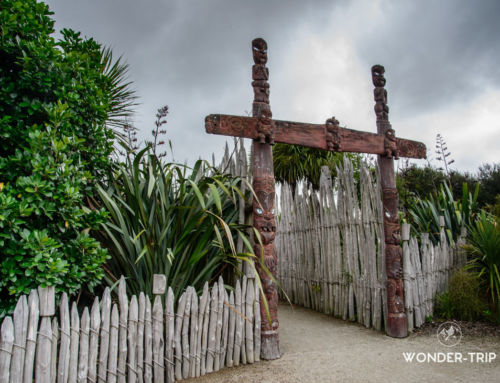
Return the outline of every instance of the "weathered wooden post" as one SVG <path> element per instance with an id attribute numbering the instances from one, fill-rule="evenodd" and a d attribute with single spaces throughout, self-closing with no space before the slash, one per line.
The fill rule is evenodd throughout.
<path id="1" fill-rule="evenodd" d="M 258 119 L 257 131 L 259 137 L 253 141 L 253 157 L 252 161 L 253 179 L 253 188 L 258 198 L 253 200 L 253 225 L 260 235 L 261 245 L 256 237 L 254 251 L 257 257 L 263 257 L 264 264 L 272 275 L 276 277 L 276 269 L 277 261 L 274 241 L 276 234 L 276 225 L 274 213 L 275 193 L 272 146 L 274 144 L 273 129 L 271 122 L 272 115 L 269 102 L 269 72 L 266 66 L 267 60 L 267 44 L 263 39 L 259 38 L 252 41 L 252 47 L 254 64 L 252 70 L 254 96 L 252 116 Z M 270 316 L 270 322 L 263 304 L 261 307 L 261 355 L 263 359 L 270 360 L 280 358 L 278 330 L 279 323 L 277 314 L 278 296 L 276 286 L 272 277 L 261 268 L 259 263 L 256 264 L 268 304 Z"/>
<path id="2" fill-rule="evenodd" d="M 205 125 L 207 133 L 249 138 L 253 140 L 253 187 L 258 199 L 253 204 L 254 228 L 258 231 L 262 247 L 256 237 L 254 251 L 257 256 L 262 257 L 263 263 L 274 276 L 276 272 L 277 258 L 274 243 L 276 229 L 274 206 L 275 195 L 272 150 L 273 141 L 339 152 L 371 153 L 379 155 L 382 181 L 384 212 L 384 224 L 386 251 L 387 289 L 389 318 L 386 328 L 387 334 L 394 337 L 403 337 L 407 335 L 407 328 L 404 307 L 401 261 L 400 232 L 397 213 L 398 199 L 394 176 L 393 157 L 426 158 L 426 146 L 419 142 L 399 138 L 395 136 L 388 120 L 387 93 L 385 87 L 384 68 L 378 65 L 372 68 L 372 75 L 375 86 L 375 94 L 378 134 L 341 128 L 338 120 L 334 117 L 327 119 L 325 124 L 315 124 L 273 120 L 269 104 L 269 72 L 265 65 L 267 61 L 267 43 L 259 38 L 252 42 L 254 64 L 252 70 L 252 85 L 254 90 L 253 117 L 247 117 L 213 114 L 205 117 Z M 278 333 L 278 322 L 277 311 L 278 297 L 273 278 L 257 266 L 270 312 L 271 322 L 268 318 L 262 299 L 260 304 L 262 317 L 261 330 L 262 342 L 261 355 L 262 359 L 277 359 L 280 355 Z"/>
<path id="3" fill-rule="evenodd" d="M 384 136 L 384 155 L 378 155 L 378 161 L 381 177 L 380 181 L 382 190 L 385 244 L 385 253 L 387 280 L 386 286 L 387 290 L 387 299 L 388 321 L 386 325 L 386 331 L 389 336 L 396 337 L 406 337 L 408 333 L 407 319 L 404 306 L 404 299 L 402 275 L 402 266 L 401 231 L 398 214 L 398 192 L 396 188 L 394 169 L 394 158 L 398 159 L 399 153 L 396 137 L 388 118 L 387 93 L 385 86 L 384 67 L 380 65 L 374 65 L 371 70 L 373 83 L 375 87 L 374 92 L 377 133 Z"/>

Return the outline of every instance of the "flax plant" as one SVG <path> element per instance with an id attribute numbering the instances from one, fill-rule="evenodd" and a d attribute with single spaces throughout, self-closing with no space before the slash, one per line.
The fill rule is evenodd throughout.
<path id="1" fill-rule="evenodd" d="M 101 241 L 112 256 L 105 269 L 107 282 L 112 285 L 122 274 L 126 277 L 129 290 L 133 295 L 143 291 L 151 296 L 153 273 L 166 275 L 168 285 L 172 287 L 177 298 L 188 285 L 194 286 L 199 292 L 205 282 L 215 279 L 224 267 L 234 267 L 238 260 L 249 261 L 254 257 L 251 245 L 244 233 L 245 228 L 238 224 L 238 196 L 243 196 L 240 190 L 241 178 L 219 174 L 204 161 L 198 160 L 192 169 L 184 165 L 162 162 L 147 148 L 139 152 L 132 161 L 118 164 L 111 184 L 100 187 L 99 192 L 109 216 L 109 221 L 103 225 Z M 249 252 L 237 253 L 234 245 L 239 235 Z"/>
<path id="2" fill-rule="evenodd" d="M 444 216 L 445 228 L 449 243 L 453 243 L 457 239 L 461 232 L 462 228 L 466 227 L 472 223 L 478 210 L 477 201 L 479 190 L 479 184 L 477 184 L 473 194 L 470 192 L 466 183 L 463 184 L 462 194 L 462 198 L 455 200 L 449 187 L 446 183 L 443 183 L 438 193 L 432 195 L 427 199 L 417 198 L 411 201 L 408 209 L 409 219 L 412 226 L 412 230 L 415 235 L 426 232 L 430 234 L 430 238 L 435 245 L 439 240 L 440 227 L 439 224 L 439 216 Z"/>
<path id="3" fill-rule="evenodd" d="M 464 247 L 472 257 L 467 266 L 468 269 L 476 272 L 478 277 L 484 282 L 492 307 L 496 312 L 496 319 L 500 324 L 500 225 L 500 218 L 488 214 L 483 211 L 478 216 L 474 223 L 468 226 L 468 243 Z"/>

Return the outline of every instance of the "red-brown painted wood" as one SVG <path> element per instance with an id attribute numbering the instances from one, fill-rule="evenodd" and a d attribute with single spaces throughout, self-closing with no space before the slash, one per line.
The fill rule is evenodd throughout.
<path id="1" fill-rule="evenodd" d="M 309 147 L 328 150 L 326 135 L 326 125 L 293 122 L 276 120 L 271 121 L 275 142 Z M 254 117 L 245 117 L 217 114 L 211 114 L 205 118 L 205 125 L 207 133 L 254 139 L 258 139 L 258 119 Z M 342 128 L 338 129 L 341 145 L 340 152 L 352 152 L 385 155 L 384 145 L 385 135 Z M 396 138 L 399 151 L 399 156 L 409 158 L 426 158 L 426 146 L 419 142 L 400 138 Z"/>
<path id="2" fill-rule="evenodd" d="M 386 81 L 383 75 L 385 70 L 381 65 L 374 65 L 372 69 L 372 80 L 375 87 L 374 92 L 377 131 L 385 140 L 385 154 L 377 156 L 381 176 L 380 179 L 382 190 L 385 252 L 387 308 L 388 316 L 385 328 L 388 335 L 392 337 L 401 338 L 408 336 L 407 318 L 404 305 L 404 287 L 402 277 L 402 249 L 400 245 L 401 239 L 398 211 L 398 192 L 396 188 L 393 157 L 401 154 L 400 148 L 394 143 L 394 132 L 388 119 L 387 93 L 384 87 Z"/>
<path id="3" fill-rule="evenodd" d="M 253 187 L 257 197 L 253 203 L 253 224 L 259 235 L 255 240 L 254 252 L 275 278 L 276 274 L 277 256 L 274 244 L 276 229 L 274 205 L 275 201 L 275 192 L 272 149 L 271 145 L 277 142 L 342 152 L 353 152 L 377 154 L 380 167 L 383 203 L 386 271 L 387 275 L 387 299 L 388 321 L 386 328 L 387 334 L 393 337 L 404 337 L 408 335 L 406 315 L 404 311 L 404 296 L 401 264 L 400 229 L 398 219 L 398 195 L 395 183 L 393 158 L 403 157 L 414 158 L 426 158 L 425 144 L 396 137 L 388 119 L 387 92 L 385 88 L 384 68 L 378 64 L 372 68 L 372 78 L 374 85 L 375 113 L 377 117 L 377 134 L 342 128 L 334 117 L 329 119 L 323 124 L 312 124 L 273 120 L 269 102 L 269 71 L 265 65 L 267 61 L 267 43 L 262 39 L 255 39 L 252 43 L 253 58 L 255 63 L 252 68 L 252 84 L 254 92 L 253 117 L 245 117 L 214 114 L 207 116 L 205 120 L 207 133 L 249 138 L 253 140 Z M 278 330 L 278 296 L 273 278 L 258 263 L 256 267 L 260 277 L 270 314 L 270 319 L 261 299 L 262 326 L 261 331 L 261 358 L 266 359 L 275 359 L 280 357 Z"/>
<path id="4" fill-rule="evenodd" d="M 275 208 L 275 182 L 274 178 L 272 144 L 274 143 L 273 136 L 273 128 L 271 122 L 272 115 L 269 102 L 269 85 L 267 81 L 269 77 L 269 70 L 265 65 L 267 61 L 267 43 L 262 39 L 256 39 L 251 42 L 254 61 L 252 72 L 254 96 L 253 107 L 253 115 L 255 123 L 255 135 L 253 139 L 253 155 L 252 159 L 253 187 L 256 196 L 253 200 L 253 226 L 259 234 L 260 238 L 254 238 L 254 254 L 261 259 L 255 265 L 261 281 L 264 295 L 268 304 L 269 316 L 264 304 L 264 299 L 260 299 L 261 323 L 261 358 L 267 360 L 279 359 L 280 354 L 278 326 L 278 296 L 276 283 L 277 261 L 277 256 L 274 242 L 276 233 Z"/>

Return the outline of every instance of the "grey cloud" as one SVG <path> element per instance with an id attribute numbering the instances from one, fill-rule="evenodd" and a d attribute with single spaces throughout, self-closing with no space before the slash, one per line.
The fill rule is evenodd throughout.
<path id="1" fill-rule="evenodd" d="M 130 75 L 141 98 L 135 122 L 144 140 L 152 129 L 155 110 L 165 104 L 170 106 L 167 129 L 177 160 L 209 158 L 213 151 L 220 151 L 225 138 L 204 134 L 204 115 L 211 113 L 243 114 L 251 108 L 252 93 L 250 85 L 251 59 L 250 42 L 254 37 L 263 36 L 269 43 L 269 65 L 272 75 L 272 95 L 279 88 L 286 88 L 279 81 L 292 83 L 295 79 L 280 75 L 289 64 L 289 53 L 297 40 L 312 33 L 326 40 L 333 37 L 326 35 L 325 31 L 347 35 L 365 69 L 368 78 L 371 64 L 380 63 L 386 65 L 391 115 L 402 120 L 426 111 L 437 111 L 453 103 L 463 103 L 479 94 L 486 88 L 499 88 L 500 76 L 500 24 L 496 21 L 500 13 L 500 2 L 496 0 L 467 1 L 463 0 L 336 1 L 270 0 L 141 0 L 51 0 L 47 3 L 55 12 L 56 28 L 69 27 L 112 47 L 116 54 L 123 54 L 130 67 Z M 380 18 L 369 13 L 369 6 L 378 3 L 386 15 Z M 286 104 L 272 98 L 273 110 L 289 113 Z M 364 13 L 362 24 L 351 9 L 357 4 L 354 12 Z"/>
<path id="2" fill-rule="evenodd" d="M 396 102 L 399 108 L 403 108 L 408 112 L 415 112 L 419 110 L 433 110 L 451 102 L 463 102 L 475 96 L 487 87 L 500 87 L 500 70 L 498 64 L 500 60 L 500 24 L 497 19 L 500 14 L 500 2 L 493 0 L 476 1 L 456 0 L 434 1 L 416 1 L 385 2 L 387 10 L 385 19 L 370 35 L 358 40 L 360 55 L 366 62 L 375 63 L 375 60 L 386 64 L 388 85 L 391 103 Z"/>

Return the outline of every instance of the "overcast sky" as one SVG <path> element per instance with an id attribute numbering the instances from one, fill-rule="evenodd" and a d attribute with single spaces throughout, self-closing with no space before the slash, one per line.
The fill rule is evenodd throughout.
<path id="1" fill-rule="evenodd" d="M 212 113 L 244 115 L 250 111 L 253 95 L 251 84 L 251 40 L 262 36 L 268 43 L 271 94 L 270 99 L 274 119 L 320 123 L 335 115 L 343 127 L 376 132 L 370 69 L 373 64 L 385 65 L 388 93 L 389 117 L 397 136 L 425 142 L 435 165 L 434 140 L 439 132 L 444 137 L 455 161 L 454 169 L 475 172 L 482 163 L 500 162 L 500 3 L 496 0 L 411 0 L 329 0 L 251 0 L 49 0 L 48 4 L 55 13 L 56 29 L 68 27 L 111 47 L 115 55 L 122 55 L 130 66 L 129 77 L 134 83 L 140 101 L 134 121 L 142 139 L 147 139 L 153 126 L 156 109 L 169 104 L 168 138 L 172 140 L 175 160 L 191 162 L 200 157 L 208 159 L 214 151 L 219 157 L 226 138 L 205 134 L 204 117 Z"/>

